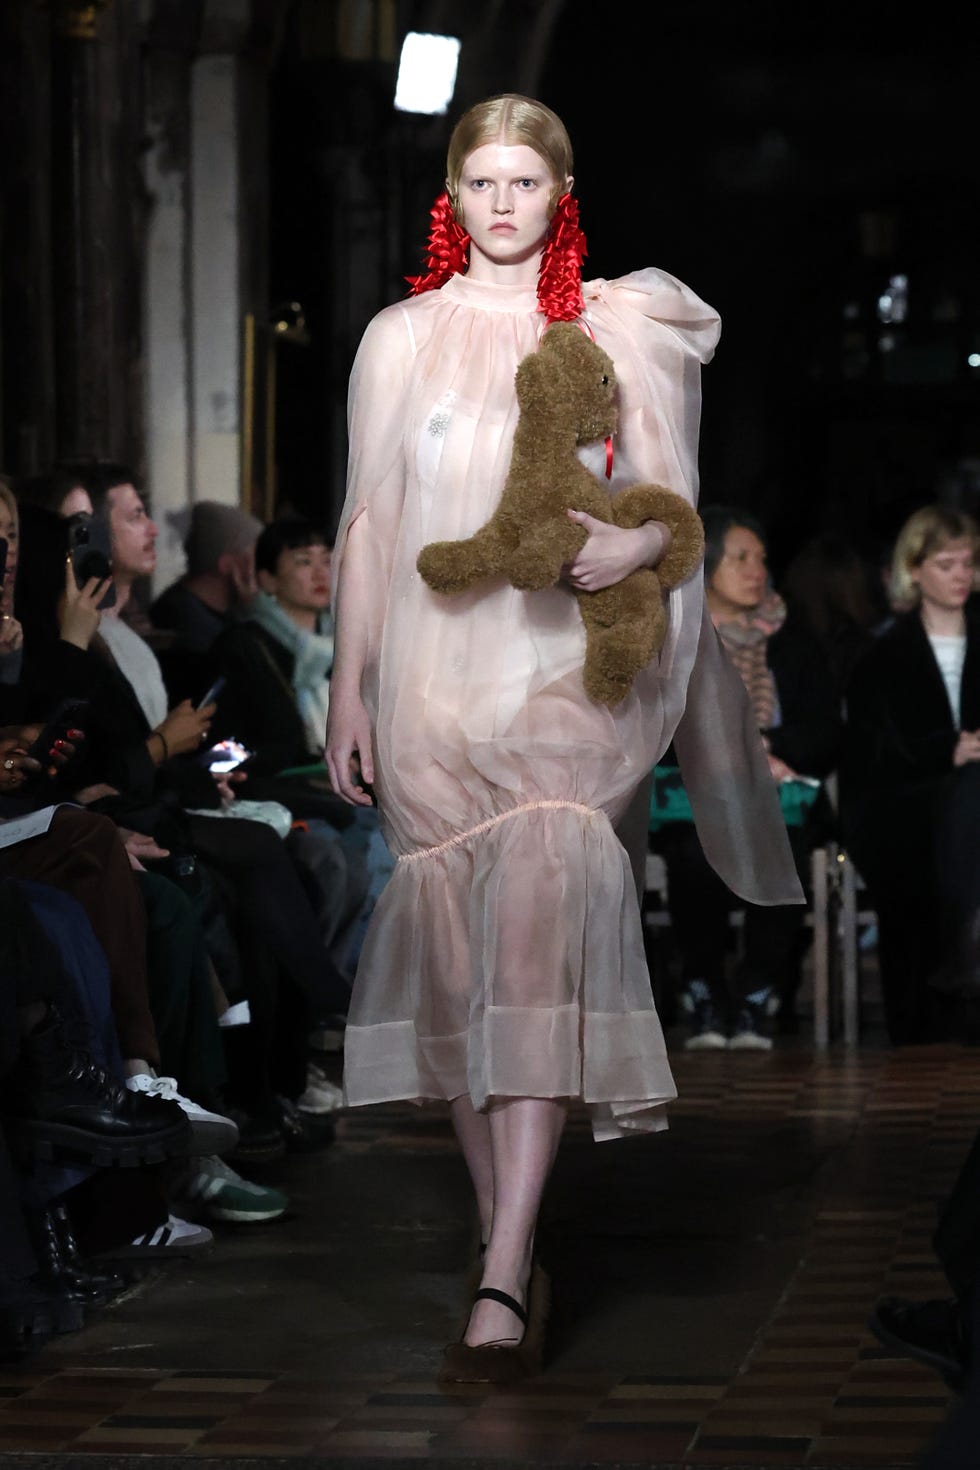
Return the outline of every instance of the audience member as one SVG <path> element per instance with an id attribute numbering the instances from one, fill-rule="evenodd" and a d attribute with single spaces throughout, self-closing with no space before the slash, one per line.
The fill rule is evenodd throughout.
<path id="1" fill-rule="evenodd" d="M 47 474 L 29 477 L 17 484 L 17 498 L 21 508 L 26 506 L 39 507 L 62 517 L 67 517 L 81 513 L 91 514 L 93 509 L 91 499 L 80 472 L 75 472 L 70 465 L 58 468 Z"/>
<path id="2" fill-rule="evenodd" d="M 241 617 L 255 597 L 254 547 L 263 522 L 239 507 L 214 501 L 198 501 L 192 508 L 185 542 L 186 572 L 162 591 L 150 605 L 150 619 L 157 629 L 172 635 L 172 642 L 159 653 L 165 679 L 172 701 L 203 694 L 208 686 L 204 660 L 217 636 Z"/>
<path id="3" fill-rule="evenodd" d="M 752 515 L 736 507 L 707 506 L 702 509 L 706 538 L 704 570 L 708 611 L 748 691 L 768 755 L 771 772 L 779 786 L 787 830 L 802 883 L 808 888 L 808 858 L 815 842 L 822 840 L 829 810 L 823 782 L 836 765 L 840 730 L 839 703 L 827 661 L 808 629 L 786 615 L 786 605 L 768 581 L 765 531 Z M 701 846 L 676 764 L 670 750 L 656 771 L 651 816 L 651 842 L 665 859 L 671 927 L 681 958 L 681 1007 L 689 1021 L 688 1048 L 768 1049 L 772 1046 L 771 1017 L 779 1013 L 781 1029 L 792 1030 L 804 947 L 804 906 L 745 906 L 740 958 L 733 968 L 728 963 L 731 910 L 740 903 L 709 866 Z"/>
<path id="4" fill-rule="evenodd" d="M 780 590 L 785 600 L 789 617 L 807 629 L 821 646 L 842 697 L 850 673 L 857 659 L 870 645 L 888 609 L 876 571 L 845 536 L 837 532 L 825 531 L 808 540 L 791 559 L 780 581 Z"/>
<path id="5" fill-rule="evenodd" d="M 311 837 L 326 843 L 327 879 L 322 888 L 322 928 L 339 963 L 352 974 L 369 916 L 393 868 L 393 859 L 381 833 L 377 809 L 345 804 L 330 791 L 322 758 L 333 655 L 333 627 L 330 609 L 330 546 L 325 532 L 302 517 L 286 513 L 262 530 L 254 552 L 259 591 L 242 620 L 222 633 L 212 648 L 213 673 L 225 677 L 214 720 L 217 736 L 236 735 L 254 752 L 249 779 L 256 790 L 280 797 L 306 825 Z M 319 862 L 315 849 L 307 858 L 312 868 Z"/>
<path id="6" fill-rule="evenodd" d="M 912 513 L 898 535 L 892 559 L 892 592 L 897 615 L 855 666 L 847 686 L 845 735 L 840 770 L 840 809 L 844 841 L 863 878 L 877 916 L 879 965 L 887 1031 L 894 1045 L 964 1038 L 964 1026 L 976 1026 L 969 998 L 980 995 L 980 624 L 974 593 L 979 542 L 976 524 L 963 512 L 929 504 Z"/>

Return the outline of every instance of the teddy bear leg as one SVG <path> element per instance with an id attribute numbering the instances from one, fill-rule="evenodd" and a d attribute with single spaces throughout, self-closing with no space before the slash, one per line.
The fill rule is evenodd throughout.
<path id="1" fill-rule="evenodd" d="M 586 654 L 583 677 L 587 694 L 595 701 L 612 706 L 624 698 L 636 674 L 650 663 L 662 646 L 666 629 L 666 618 L 655 573 L 642 573 L 600 593 L 582 595 L 582 608 L 586 629 Z"/>

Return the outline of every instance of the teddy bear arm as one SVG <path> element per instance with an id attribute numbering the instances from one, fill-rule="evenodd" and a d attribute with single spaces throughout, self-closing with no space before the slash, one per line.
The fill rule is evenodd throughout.
<path id="1" fill-rule="evenodd" d="M 587 535 L 578 524 L 568 519 L 563 510 L 560 518 L 556 517 L 527 527 L 523 532 L 519 542 L 506 560 L 506 574 L 514 586 L 522 590 L 539 590 L 557 582 L 563 568 L 583 546 Z"/>
<path id="2" fill-rule="evenodd" d="M 479 582 L 500 573 L 503 569 L 508 546 L 495 527 L 488 524 L 468 538 L 457 541 L 441 541 L 428 543 L 420 552 L 417 559 L 417 569 L 425 581 L 434 591 L 447 595 L 456 595 L 467 590 Z"/>
<path id="3" fill-rule="evenodd" d="M 617 525 L 633 528 L 649 520 L 660 521 L 668 526 L 672 537 L 671 546 L 656 568 L 661 585 L 669 589 L 684 580 L 702 563 L 704 552 L 704 535 L 702 522 L 695 509 L 681 496 L 663 486 L 648 484 L 629 486 L 613 502 L 613 516 Z"/>

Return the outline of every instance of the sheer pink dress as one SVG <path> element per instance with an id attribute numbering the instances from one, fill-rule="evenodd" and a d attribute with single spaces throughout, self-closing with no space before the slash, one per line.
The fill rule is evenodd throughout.
<path id="1" fill-rule="evenodd" d="M 709 856 L 733 888 L 760 903 L 801 900 L 775 792 L 740 680 L 725 660 L 704 611 L 701 574 L 670 595 L 668 636 L 662 652 L 616 709 L 593 705 L 583 691 L 584 630 L 575 597 L 564 585 L 528 594 L 496 580 L 454 599 L 433 594 L 416 571 L 417 552 L 428 541 L 469 536 L 492 514 L 506 477 L 517 410 L 513 378 L 519 361 L 537 347 L 544 326 L 533 287 L 478 283 L 456 275 L 442 288 L 382 309 L 364 332 L 350 380 L 348 493 L 338 531 L 334 564 L 337 617 L 359 617 L 369 630 L 369 656 L 361 690 L 374 724 L 376 786 L 384 832 L 398 862 L 377 906 L 361 955 L 346 1030 L 343 1082 L 348 1105 L 470 1096 L 475 1107 L 516 1095 L 576 1099 L 587 1105 L 597 1139 L 662 1128 L 676 1091 L 645 960 L 638 902 L 629 859 L 613 828 L 640 782 L 674 737 Z M 720 332 L 718 316 L 683 284 L 659 269 L 585 284 L 586 321 L 616 366 L 621 406 L 611 493 L 635 481 L 658 481 L 696 503 L 701 364 L 710 359 Z M 346 596 L 343 565 L 355 544 L 365 590 Z"/>

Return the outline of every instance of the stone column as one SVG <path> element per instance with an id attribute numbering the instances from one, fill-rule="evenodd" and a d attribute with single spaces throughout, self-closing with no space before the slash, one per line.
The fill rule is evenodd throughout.
<path id="1" fill-rule="evenodd" d="M 133 7 L 56 0 L 52 5 L 52 225 L 57 396 L 56 447 L 59 457 L 97 456 L 138 462 L 141 433 L 139 418 L 138 260 L 142 205 L 137 159 L 137 121 L 134 99 L 140 73 Z"/>
<path id="2" fill-rule="evenodd" d="M 192 471 L 193 498 L 219 500 L 238 505 L 241 498 L 241 362 L 243 315 L 240 269 L 240 243 L 237 61 L 233 55 L 206 55 L 195 59 L 191 73 L 190 116 L 191 158 L 190 181 L 190 271 Z"/>
<path id="3" fill-rule="evenodd" d="M 184 568 L 183 543 L 191 498 L 190 309 L 187 286 L 189 239 L 189 58 L 175 50 L 149 50 L 144 69 L 146 150 L 144 156 L 144 177 L 150 200 L 145 249 L 143 304 L 145 450 L 146 480 L 155 519 L 161 528 L 154 586 L 158 591 L 179 576 Z"/>

